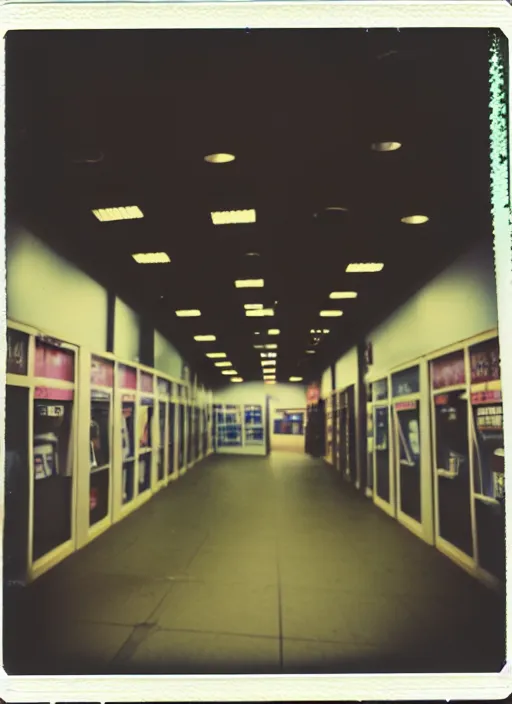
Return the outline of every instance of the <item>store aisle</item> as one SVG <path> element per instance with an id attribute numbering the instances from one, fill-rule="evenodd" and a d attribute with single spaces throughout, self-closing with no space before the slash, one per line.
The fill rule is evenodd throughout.
<path id="1" fill-rule="evenodd" d="M 281 452 L 268 458 L 213 457 L 199 464 L 133 514 L 19 594 L 6 593 L 5 667 L 9 673 L 274 673 L 285 672 L 474 671 L 499 669 L 504 649 L 504 606 L 501 600 L 372 505 L 321 461 Z"/>

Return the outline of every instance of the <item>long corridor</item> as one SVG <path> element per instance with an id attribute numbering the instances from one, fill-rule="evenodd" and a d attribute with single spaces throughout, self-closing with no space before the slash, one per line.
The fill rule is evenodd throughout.
<path id="1" fill-rule="evenodd" d="M 6 592 L 5 668 L 11 674 L 239 673 L 243 674 L 314 673 L 498 671 L 504 654 L 504 602 L 433 549 L 416 538 L 339 478 L 323 461 L 285 453 L 263 458 L 210 457 L 97 540 L 18 593 Z"/>

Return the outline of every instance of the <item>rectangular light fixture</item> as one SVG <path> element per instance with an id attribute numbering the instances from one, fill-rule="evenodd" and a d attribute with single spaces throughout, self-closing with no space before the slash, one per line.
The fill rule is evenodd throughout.
<path id="1" fill-rule="evenodd" d="M 243 378 L 237 377 L 232 377 L 230 380 L 231 382 L 236 383 L 241 383 L 243 382 Z"/>
<path id="2" fill-rule="evenodd" d="M 258 345 L 254 345 L 254 349 L 265 349 L 265 345 L 261 345 L 262 344 Z"/>
<path id="3" fill-rule="evenodd" d="M 306 353 L 309 354 L 314 354 L 317 352 L 314 350 L 306 350 Z"/>
<path id="4" fill-rule="evenodd" d="M 206 356 L 211 359 L 224 359 L 227 357 L 226 353 L 218 352 L 214 352 L 210 353 L 207 353 Z"/>
<path id="5" fill-rule="evenodd" d="M 262 309 L 258 310 L 246 310 L 246 316 L 249 317 L 273 317 L 274 315 L 274 310 L 272 309 Z"/>
<path id="6" fill-rule="evenodd" d="M 91 211 L 100 222 L 108 222 L 124 220 L 142 219 L 144 216 L 139 207 L 135 206 L 129 206 L 127 207 L 120 207 L 97 209 Z"/>
<path id="7" fill-rule="evenodd" d="M 201 315 L 201 311 L 196 309 L 191 309 L 187 310 L 179 310 L 175 311 L 177 317 L 200 317 Z"/>
<path id="8" fill-rule="evenodd" d="M 352 263 L 347 266 L 346 271 L 348 273 L 367 273 L 380 272 L 384 267 L 384 263 L 373 263 L 370 262 L 366 263 Z"/>
<path id="9" fill-rule="evenodd" d="M 216 336 L 214 335 L 198 335 L 194 337 L 194 340 L 198 342 L 211 342 L 216 341 Z"/>
<path id="10" fill-rule="evenodd" d="M 231 367 L 232 365 L 232 363 L 228 361 L 223 361 L 221 362 L 216 362 L 214 366 L 221 368 L 222 367 Z"/>
<path id="11" fill-rule="evenodd" d="M 212 224 L 216 225 L 243 224 L 256 223 L 256 213 L 255 209 L 247 209 L 245 210 L 218 211 L 211 212 Z"/>
<path id="12" fill-rule="evenodd" d="M 263 348 L 269 350 L 273 349 L 277 349 L 278 347 L 279 346 L 275 343 L 271 343 L 263 346 Z"/>
<path id="13" fill-rule="evenodd" d="M 235 377 L 238 373 L 237 371 L 233 370 L 227 370 L 220 372 L 224 375 L 231 376 L 235 375 Z"/>
<path id="14" fill-rule="evenodd" d="M 235 288 L 260 288 L 264 287 L 264 279 L 242 279 L 240 280 L 235 280 Z"/>
<path id="15" fill-rule="evenodd" d="M 343 314 L 343 312 L 339 310 L 324 310 L 320 312 L 320 316 L 323 317 L 341 317 Z"/>
<path id="16" fill-rule="evenodd" d="M 171 262 L 170 258 L 164 251 L 159 253 L 141 253 L 133 254 L 132 256 L 136 263 L 141 264 L 166 264 Z"/>
<path id="17" fill-rule="evenodd" d="M 297 377 L 293 376 L 289 378 L 290 383 L 291 382 L 298 382 L 303 381 L 303 378 L 301 377 Z"/>
<path id="18" fill-rule="evenodd" d="M 276 374 L 276 370 L 274 369 L 263 369 L 263 376 L 266 378 L 275 378 Z"/>
<path id="19" fill-rule="evenodd" d="M 247 310 L 260 310 L 264 308 L 263 304 L 245 304 L 244 307 Z"/>
<path id="20" fill-rule="evenodd" d="M 277 357 L 277 353 L 273 352 L 263 352 L 259 354 L 262 356 L 260 357 L 270 359 L 275 358 Z"/>
<path id="21" fill-rule="evenodd" d="M 268 335 L 273 336 L 281 334 L 279 329 L 269 329 L 268 331 Z"/>
<path id="22" fill-rule="evenodd" d="M 345 291 L 346 292 L 340 291 L 335 291 L 331 293 L 329 297 L 334 300 L 339 299 L 353 299 L 357 298 L 357 292 Z"/>
<path id="23" fill-rule="evenodd" d="M 263 367 L 268 366 L 275 366 L 276 364 L 276 360 L 262 360 L 261 362 L 261 366 Z"/>

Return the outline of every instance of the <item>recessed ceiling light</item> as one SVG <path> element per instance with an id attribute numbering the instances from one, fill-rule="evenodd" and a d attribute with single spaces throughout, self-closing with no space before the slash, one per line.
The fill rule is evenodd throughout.
<path id="1" fill-rule="evenodd" d="M 263 360 L 262 359 L 261 364 L 262 367 L 267 366 L 275 366 L 276 364 L 276 360 Z"/>
<path id="2" fill-rule="evenodd" d="M 91 211 L 100 222 L 108 222 L 124 220 L 140 219 L 145 217 L 139 207 L 135 206 L 129 206 L 127 207 L 119 207 L 100 209 L 96 209 Z"/>
<path id="3" fill-rule="evenodd" d="M 348 273 L 367 273 L 380 272 L 384 267 L 384 263 L 352 263 L 347 266 L 346 271 Z"/>
<path id="4" fill-rule="evenodd" d="M 275 343 L 271 343 L 263 346 L 263 348 L 268 350 L 273 349 L 277 349 L 278 347 L 279 346 Z"/>
<path id="5" fill-rule="evenodd" d="M 327 329 L 323 329 L 322 333 L 323 332 L 325 334 L 329 334 L 330 332 L 331 331 Z"/>
<path id="6" fill-rule="evenodd" d="M 205 161 L 212 164 L 222 164 L 231 162 L 235 160 L 235 156 L 231 154 L 223 153 L 214 153 L 216 154 L 211 154 L 204 157 Z"/>
<path id="7" fill-rule="evenodd" d="M 194 337 L 194 340 L 200 342 L 211 342 L 216 341 L 216 336 L 214 335 L 198 335 Z"/>
<path id="8" fill-rule="evenodd" d="M 241 383 L 243 382 L 243 378 L 239 377 L 232 377 L 230 380 L 231 382 L 236 383 Z"/>
<path id="9" fill-rule="evenodd" d="M 232 376 L 238 374 L 238 372 L 234 370 L 225 370 L 221 372 L 224 375 Z"/>
<path id="10" fill-rule="evenodd" d="M 348 208 L 347 207 L 337 206 L 330 206 L 325 208 L 325 211 L 332 212 L 348 212 Z"/>
<path id="11" fill-rule="evenodd" d="M 314 350 L 306 350 L 306 354 L 314 354 L 317 352 Z"/>
<path id="12" fill-rule="evenodd" d="M 211 212 L 212 223 L 215 225 L 244 224 L 252 223 L 256 222 L 256 211 L 252 208 L 247 210 L 221 211 Z"/>
<path id="13" fill-rule="evenodd" d="M 220 362 L 216 362 L 215 365 L 217 367 L 231 367 L 232 365 L 232 363 L 228 361 L 224 361 Z"/>
<path id="14" fill-rule="evenodd" d="M 302 379 L 304 378 L 300 377 L 293 376 L 289 378 L 290 383 L 291 382 L 299 382 L 304 380 Z"/>
<path id="15" fill-rule="evenodd" d="M 200 317 L 201 315 L 201 311 L 196 309 L 191 309 L 187 310 L 179 310 L 175 311 L 177 317 Z"/>
<path id="16" fill-rule="evenodd" d="M 330 294 L 330 299 L 352 299 L 357 298 L 358 293 L 349 291 L 343 292 L 339 291 L 339 292 L 335 291 Z"/>
<path id="17" fill-rule="evenodd" d="M 206 356 L 211 359 L 222 359 L 227 357 L 226 353 L 218 352 L 214 352 L 210 353 L 207 353 Z"/>
<path id="18" fill-rule="evenodd" d="M 265 349 L 265 345 L 253 345 L 254 349 Z"/>
<path id="19" fill-rule="evenodd" d="M 264 279 L 245 279 L 243 280 L 237 280 L 234 282 L 236 288 L 264 288 Z"/>
<path id="20" fill-rule="evenodd" d="M 280 330 L 278 329 L 269 329 L 268 331 L 268 335 L 271 336 L 279 335 L 280 334 Z"/>
<path id="21" fill-rule="evenodd" d="M 272 359 L 277 357 L 277 353 L 275 352 L 261 352 L 260 354 L 262 358 Z"/>
<path id="22" fill-rule="evenodd" d="M 341 317 L 343 314 L 343 312 L 339 310 L 324 310 L 320 312 L 320 316 L 323 317 Z"/>
<path id="23" fill-rule="evenodd" d="M 244 304 L 244 308 L 247 310 L 259 310 L 263 309 L 263 304 Z"/>
<path id="24" fill-rule="evenodd" d="M 261 255 L 257 252 L 248 252 L 247 251 L 246 256 L 251 257 L 258 257 Z"/>
<path id="25" fill-rule="evenodd" d="M 395 151 L 401 148 L 402 144 L 398 142 L 394 142 L 377 142 L 372 144 L 372 150 L 379 152 L 386 152 Z"/>
<path id="26" fill-rule="evenodd" d="M 133 259 L 139 264 L 164 264 L 172 262 L 167 254 L 163 252 L 159 253 L 138 253 L 132 255 Z"/>
<path id="27" fill-rule="evenodd" d="M 273 317 L 274 315 L 274 310 L 272 309 L 262 309 L 258 310 L 246 310 L 246 316 L 249 317 Z"/>
<path id="28" fill-rule="evenodd" d="M 414 225 L 418 225 L 423 224 L 429 221 L 428 216 L 422 215 L 412 215 L 401 218 L 401 222 L 407 224 Z"/>

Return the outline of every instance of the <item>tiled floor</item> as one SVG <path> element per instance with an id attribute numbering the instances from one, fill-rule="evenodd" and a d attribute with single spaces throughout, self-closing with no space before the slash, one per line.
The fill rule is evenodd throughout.
<path id="1" fill-rule="evenodd" d="M 7 672 L 20 674 L 99 673 L 241 673 L 498 671 L 504 659 L 504 603 L 435 550 L 413 536 L 348 485 L 324 462 L 295 454 L 275 454 L 268 458 L 213 457 L 199 464 L 133 514 L 23 591 L 5 594 L 4 611 L 6 615 L 4 659 Z"/>

